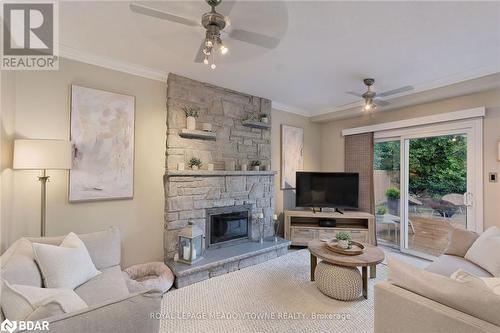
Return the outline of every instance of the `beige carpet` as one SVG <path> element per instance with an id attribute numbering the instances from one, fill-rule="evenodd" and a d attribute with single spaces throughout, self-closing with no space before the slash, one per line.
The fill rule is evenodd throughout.
<path id="1" fill-rule="evenodd" d="M 204 281 L 166 294 L 162 303 L 162 316 L 160 332 L 324 332 L 373 332 L 373 286 L 375 282 L 386 279 L 387 269 L 385 265 L 378 265 L 377 279 L 369 281 L 369 300 L 361 298 L 357 301 L 347 302 L 336 301 L 322 294 L 309 279 L 309 251 L 300 250 L 267 262 L 238 271 Z"/>

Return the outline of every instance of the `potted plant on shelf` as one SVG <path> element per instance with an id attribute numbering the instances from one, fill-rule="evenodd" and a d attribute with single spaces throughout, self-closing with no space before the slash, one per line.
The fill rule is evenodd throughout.
<path id="1" fill-rule="evenodd" d="M 389 213 L 395 215 L 399 215 L 400 206 L 399 204 L 400 194 L 400 190 L 397 188 L 393 187 L 386 189 L 386 194 L 388 206 Z"/>
<path id="2" fill-rule="evenodd" d="M 186 126 L 188 130 L 195 130 L 196 128 L 196 119 L 198 115 L 199 108 L 189 106 L 185 106 L 183 109 L 185 113 L 186 117 Z"/>
<path id="3" fill-rule="evenodd" d="M 340 232 L 336 234 L 336 237 L 338 244 L 339 247 L 345 249 L 351 248 L 351 244 L 352 238 L 350 233 L 346 232 Z"/>
<path id="4" fill-rule="evenodd" d="M 260 165 L 261 165 L 260 161 L 256 160 L 255 160 L 251 162 L 251 167 L 252 167 L 254 171 L 259 171 L 260 169 Z"/>
<path id="5" fill-rule="evenodd" d="M 259 116 L 259 118 L 260 122 L 264 123 L 268 123 L 269 121 L 268 115 L 264 113 L 260 113 Z"/>
<path id="6" fill-rule="evenodd" d="M 194 157 L 190 159 L 188 165 L 192 170 L 197 170 L 201 167 L 202 163 L 200 159 L 195 157 Z"/>

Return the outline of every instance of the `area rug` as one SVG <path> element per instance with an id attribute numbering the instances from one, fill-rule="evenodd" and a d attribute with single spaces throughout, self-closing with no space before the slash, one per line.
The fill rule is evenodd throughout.
<path id="1" fill-rule="evenodd" d="M 384 264 L 377 267 L 377 278 L 369 280 L 369 296 L 368 301 L 361 297 L 355 301 L 347 302 L 337 301 L 322 294 L 310 280 L 309 273 L 309 251 L 299 250 L 266 262 L 166 293 L 162 302 L 160 332 L 287 332 L 373 332 L 373 287 L 375 282 L 385 280 L 387 275 L 387 268 Z"/>

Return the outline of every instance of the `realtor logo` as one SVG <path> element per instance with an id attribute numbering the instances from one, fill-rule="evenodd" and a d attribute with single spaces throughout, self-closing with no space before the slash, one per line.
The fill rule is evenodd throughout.
<path id="1" fill-rule="evenodd" d="M 15 321 L 13 322 L 7 319 L 5 319 L 0 325 L 0 330 L 3 331 L 7 331 L 11 333 L 15 331 L 17 327 L 17 323 Z"/>
<path id="2" fill-rule="evenodd" d="M 3 3 L 2 7 L 3 27 L 3 48 L 1 65 L 1 69 L 8 70 L 50 70 L 57 69 L 57 54 L 56 49 L 58 33 L 57 16 L 58 12 L 57 3 L 17 3 Z"/>

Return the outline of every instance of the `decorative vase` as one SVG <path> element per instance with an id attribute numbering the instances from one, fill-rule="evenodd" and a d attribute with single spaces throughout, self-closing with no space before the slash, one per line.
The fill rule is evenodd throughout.
<path id="1" fill-rule="evenodd" d="M 255 171 L 259 171 L 260 170 L 260 166 L 254 166 L 253 169 Z"/>
<path id="2" fill-rule="evenodd" d="M 177 168 L 180 172 L 181 171 L 185 170 L 185 164 L 181 162 L 179 162 Z"/>
<path id="3" fill-rule="evenodd" d="M 241 171 L 247 171 L 247 167 L 248 169 L 247 164 L 242 164 L 241 167 Z"/>
<path id="4" fill-rule="evenodd" d="M 188 130 L 195 130 L 196 128 L 196 118 L 191 116 L 188 116 L 186 120 L 187 123 L 186 126 Z"/>
<path id="5" fill-rule="evenodd" d="M 194 165 L 190 168 L 192 168 L 192 170 L 197 170 L 200 168 L 196 165 Z"/>
<path id="6" fill-rule="evenodd" d="M 210 163 L 207 165 L 208 171 L 213 171 L 214 169 L 214 164 Z"/>
<path id="7" fill-rule="evenodd" d="M 267 117 L 263 117 L 259 120 L 263 123 L 268 123 L 268 118 Z"/>
<path id="8" fill-rule="evenodd" d="M 338 240 L 338 245 L 340 248 L 347 249 L 349 248 L 349 241 L 347 240 Z"/>

